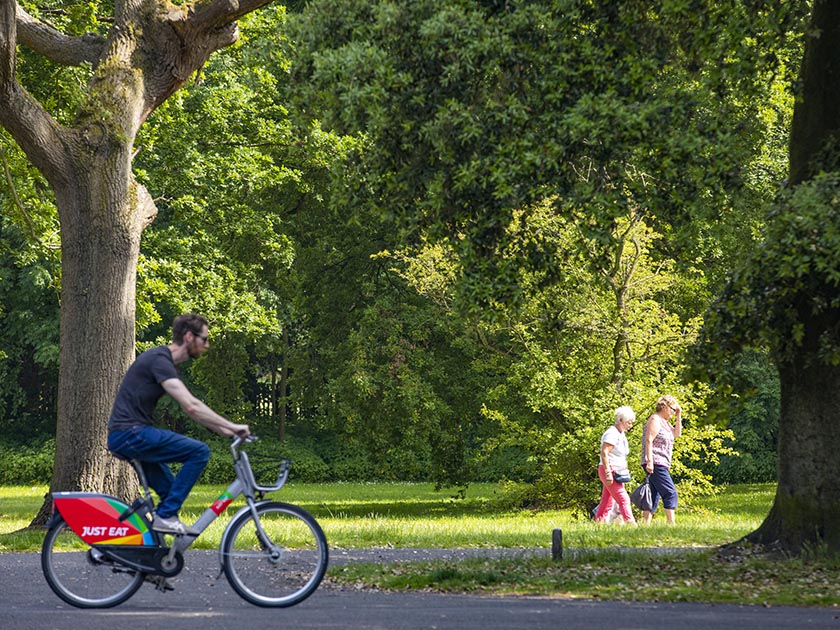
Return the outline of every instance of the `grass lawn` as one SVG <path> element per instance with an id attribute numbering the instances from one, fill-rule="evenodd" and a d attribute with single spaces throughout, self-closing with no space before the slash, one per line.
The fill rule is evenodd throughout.
<path id="1" fill-rule="evenodd" d="M 760 524 L 772 501 L 773 485 L 736 486 L 709 500 L 702 508 L 678 512 L 677 527 L 665 527 L 662 515 L 655 518 L 653 527 L 604 527 L 585 520 L 575 519 L 569 511 L 499 510 L 496 484 L 473 484 L 464 499 L 455 499 L 446 491 L 436 492 L 431 484 L 363 484 L 347 483 L 325 484 L 289 484 L 272 496 L 276 499 L 300 505 L 312 513 L 320 522 L 331 546 L 344 548 L 387 547 L 471 547 L 550 548 L 553 528 L 563 529 L 564 546 L 581 548 L 624 547 L 692 547 L 718 545 L 738 539 Z M 0 487 L 0 552 L 37 550 L 43 532 L 17 532 L 28 525 L 40 506 L 47 489 L 43 486 L 25 487 Z M 223 487 L 197 485 L 181 512 L 183 521 L 191 522 L 224 491 Z M 216 548 L 227 520 L 224 515 L 194 543 L 196 548 Z M 228 515 L 243 503 L 239 500 L 228 509 Z"/>

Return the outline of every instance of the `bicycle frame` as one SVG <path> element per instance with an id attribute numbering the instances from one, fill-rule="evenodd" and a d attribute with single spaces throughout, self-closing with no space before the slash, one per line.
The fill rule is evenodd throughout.
<path id="1" fill-rule="evenodd" d="M 149 516 L 154 506 L 142 468 L 135 465 L 146 496 L 138 499 L 130 506 L 110 495 L 84 492 L 53 492 L 54 508 L 79 538 L 110 559 L 142 572 L 170 576 L 177 574 L 183 568 L 182 554 L 204 530 L 218 518 L 236 498 L 244 494 L 247 505 L 240 509 L 231 521 L 243 511 L 251 510 L 262 540 L 268 540 L 261 528 L 257 507 L 263 493 L 279 490 L 286 482 L 291 464 L 283 459 L 276 484 L 272 486 L 260 486 L 256 481 L 246 452 L 237 450 L 244 440 L 236 438 L 231 446 L 236 478 L 227 488 L 202 514 L 192 526 L 198 533 L 194 535 L 175 536 L 172 546 L 166 548 L 163 535 L 150 529 Z M 227 536 L 227 528 L 222 540 Z"/>
<path id="2" fill-rule="evenodd" d="M 254 516 L 258 527 L 260 522 L 256 509 L 258 504 L 257 495 L 278 490 L 284 485 L 288 476 L 290 464 L 287 460 L 283 460 L 276 484 L 272 486 L 260 486 L 256 481 L 246 453 L 236 450 L 242 441 L 237 438 L 231 447 L 234 458 L 234 469 L 237 477 L 211 506 L 207 508 L 192 526 L 199 533 L 195 536 L 177 536 L 171 548 L 178 552 L 184 552 L 200 534 L 226 510 L 230 503 L 243 494 L 247 504 L 232 517 L 231 524 L 241 512 L 249 509 Z M 228 530 L 226 529 L 221 542 L 226 538 Z M 259 531 L 261 538 L 265 539 L 264 532 Z"/>

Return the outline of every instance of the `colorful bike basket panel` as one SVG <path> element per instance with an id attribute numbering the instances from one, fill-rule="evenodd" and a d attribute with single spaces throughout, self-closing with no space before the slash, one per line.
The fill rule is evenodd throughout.
<path id="1" fill-rule="evenodd" d="M 83 492 L 55 492 L 53 496 L 54 505 L 69 527 L 83 540 L 89 544 L 152 546 L 156 544 L 153 535 L 145 521 L 136 512 L 121 522 L 118 517 L 130 509 L 125 503 L 109 495 Z"/>

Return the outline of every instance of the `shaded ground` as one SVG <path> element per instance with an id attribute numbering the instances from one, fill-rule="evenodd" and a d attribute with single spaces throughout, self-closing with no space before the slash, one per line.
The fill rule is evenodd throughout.
<path id="1" fill-rule="evenodd" d="M 220 574 L 217 551 L 188 551 L 185 570 L 175 578 L 175 592 L 160 593 L 147 584 L 130 600 L 117 608 L 102 610 L 78 610 L 63 603 L 52 593 L 41 574 L 39 554 L 0 554 L 0 602 L 3 608 L 2 630 L 48 629 L 53 630 L 77 630 L 81 627 L 122 627 L 179 630 L 228 630 L 232 627 L 264 628 L 282 625 L 301 630 L 373 630 L 396 629 L 508 630 L 522 628 L 530 630 L 589 630 L 594 627 L 628 630 L 677 627 L 681 630 L 729 629 L 748 630 L 786 630 L 792 627 L 840 629 L 840 611 L 834 609 L 697 604 L 633 603 L 567 600 L 554 598 L 490 597 L 425 593 L 384 593 L 357 591 L 345 588 L 322 588 L 303 603 L 288 609 L 269 609 L 254 607 L 237 597 Z M 358 561 L 386 562 L 400 560 L 452 559 L 478 555 L 549 554 L 550 550 L 380 550 L 331 550 L 334 564 Z"/>

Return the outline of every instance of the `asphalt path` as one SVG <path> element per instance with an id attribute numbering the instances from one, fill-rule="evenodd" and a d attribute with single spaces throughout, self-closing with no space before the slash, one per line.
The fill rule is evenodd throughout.
<path id="1" fill-rule="evenodd" d="M 163 593 L 146 584 L 127 602 L 113 609 L 83 610 L 66 605 L 53 594 L 42 576 L 38 554 L 0 554 L 0 630 L 89 630 L 118 627 L 163 630 L 253 630 L 270 627 L 287 627 L 299 630 L 340 628 L 344 630 L 430 629 L 477 630 L 540 630 L 608 628 L 612 630 L 639 630 L 657 628 L 683 630 L 731 629 L 746 630 L 768 630 L 798 628 L 840 628 L 840 609 L 697 604 L 633 603 L 570 600 L 555 598 L 494 597 L 413 593 L 372 592 L 323 585 L 315 594 L 297 606 L 284 609 L 265 609 L 250 605 L 235 594 L 219 571 L 217 553 L 189 550 L 184 571 L 174 579 L 175 591 Z M 334 551 L 334 563 L 375 559 L 388 562 L 387 551 L 358 553 Z M 445 556 L 449 552 L 414 552 L 418 556 Z"/>

